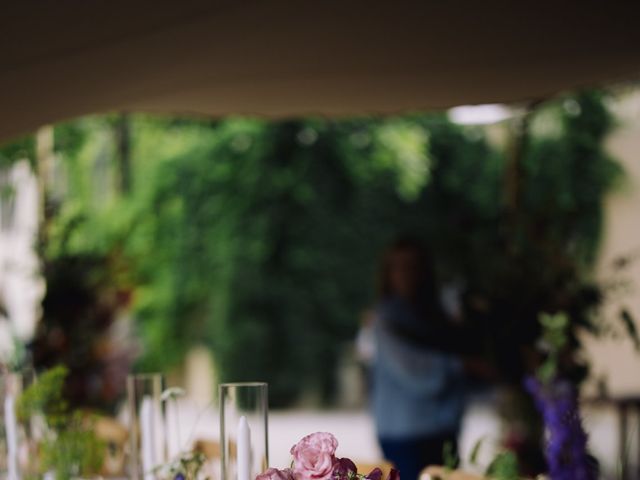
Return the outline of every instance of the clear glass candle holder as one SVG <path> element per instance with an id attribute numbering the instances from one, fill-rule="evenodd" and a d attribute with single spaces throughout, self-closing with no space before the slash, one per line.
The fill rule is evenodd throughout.
<path id="1" fill-rule="evenodd" d="M 245 383 L 228 383 L 219 385 L 220 413 L 220 436 L 222 459 L 221 480 L 255 480 L 256 476 L 265 471 L 268 467 L 268 384 L 259 382 L 249 382 Z"/>
<path id="2" fill-rule="evenodd" d="M 167 460 L 164 410 L 161 398 L 165 386 L 163 375 L 156 373 L 151 374 L 143 374 L 129 375 L 127 379 L 128 410 L 129 418 L 129 475 L 132 480 L 160 480 L 160 467 L 164 465 Z"/>

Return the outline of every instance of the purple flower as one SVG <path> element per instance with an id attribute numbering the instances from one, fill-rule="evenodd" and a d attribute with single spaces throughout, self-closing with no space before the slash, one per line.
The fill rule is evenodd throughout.
<path id="1" fill-rule="evenodd" d="M 525 387 L 533 397 L 537 408 L 542 415 L 547 434 L 546 457 L 548 463 L 550 479 L 555 480 L 596 480 L 596 471 L 590 464 L 587 449 L 587 436 L 583 428 L 579 412 L 576 389 L 570 382 L 559 380 L 544 385 L 535 377 L 530 377 L 525 380 Z"/>
<path id="2" fill-rule="evenodd" d="M 368 480 L 382 480 L 383 473 L 381 469 L 379 468 L 374 468 L 365 478 Z"/>
<path id="3" fill-rule="evenodd" d="M 387 480 L 400 480 L 400 472 L 397 470 L 393 468 L 392 468 L 387 478 Z"/>
<path id="4" fill-rule="evenodd" d="M 185 480 L 185 478 L 184 474 L 180 473 L 179 473 L 175 475 L 174 480 Z"/>
<path id="5" fill-rule="evenodd" d="M 332 477 L 335 480 L 347 480 L 357 475 L 357 468 L 354 462 L 347 458 L 338 458 L 334 466 Z"/>

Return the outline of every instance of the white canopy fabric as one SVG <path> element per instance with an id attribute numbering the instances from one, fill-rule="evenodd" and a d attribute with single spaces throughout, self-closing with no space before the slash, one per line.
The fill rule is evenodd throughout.
<path id="1" fill-rule="evenodd" d="M 57 0 L 19 0 L 0 5 L 0 140 L 31 131 L 41 125 L 89 113 L 120 110 L 212 115 L 249 114 L 276 118 L 307 115 L 336 116 L 391 113 L 443 108 L 460 104 L 519 101 L 550 96 L 563 90 L 634 77 L 640 72 L 640 2 L 552 1 L 360 0 Z"/>

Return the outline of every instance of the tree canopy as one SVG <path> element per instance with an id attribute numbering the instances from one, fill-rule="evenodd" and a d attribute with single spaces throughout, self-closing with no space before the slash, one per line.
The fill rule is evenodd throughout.
<path id="1" fill-rule="evenodd" d="M 223 380 L 264 380 L 271 383 L 273 405 L 289 404 L 310 387 L 329 399 L 335 387 L 335 372 L 339 358 L 358 328 L 360 313 L 374 302 L 373 286 L 379 252 L 397 235 L 409 233 L 425 240 L 435 256 L 440 281 L 463 285 L 466 318 L 500 332 L 493 340 L 511 345 L 531 343 L 538 333 L 537 318 L 541 311 L 569 310 L 576 322 L 587 324 L 591 308 L 599 303 L 598 291 L 591 283 L 590 268 L 596 256 L 602 224 L 602 201 L 621 171 L 603 149 L 603 140 L 613 124 L 600 92 L 586 92 L 537 107 L 529 116 L 526 132 L 505 145 L 491 142 L 485 128 L 454 125 L 442 114 L 334 121 L 317 118 L 275 122 L 236 118 L 214 121 L 165 118 L 139 115 L 89 117 L 55 127 L 55 139 L 61 180 L 50 190 L 56 212 L 48 226 L 44 257 L 52 262 L 75 256 L 100 257 L 118 291 L 129 293 L 143 350 L 138 369 L 166 369 L 179 364 L 188 348 L 200 344 L 210 347 Z M 486 343 L 491 355 L 517 355 L 516 351 Z"/>

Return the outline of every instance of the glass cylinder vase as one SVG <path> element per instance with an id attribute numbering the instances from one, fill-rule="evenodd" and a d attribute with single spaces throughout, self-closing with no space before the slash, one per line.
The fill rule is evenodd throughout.
<path id="1" fill-rule="evenodd" d="M 166 463 L 166 444 L 164 412 L 161 398 L 164 387 L 164 377 L 160 374 L 154 373 L 152 374 L 143 374 L 129 375 L 127 379 L 128 410 L 129 416 L 129 461 L 130 479 L 135 480 L 160 480 L 160 467 Z"/>
<path id="2" fill-rule="evenodd" d="M 221 480 L 255 480 L 256 476 L 265 471 L 268 467 L 268 384 L 258 382 L 248 382 L 246 383 L 228 383 L 219 385 L 220 413 L 220 436 L 222 459 Z"/>

